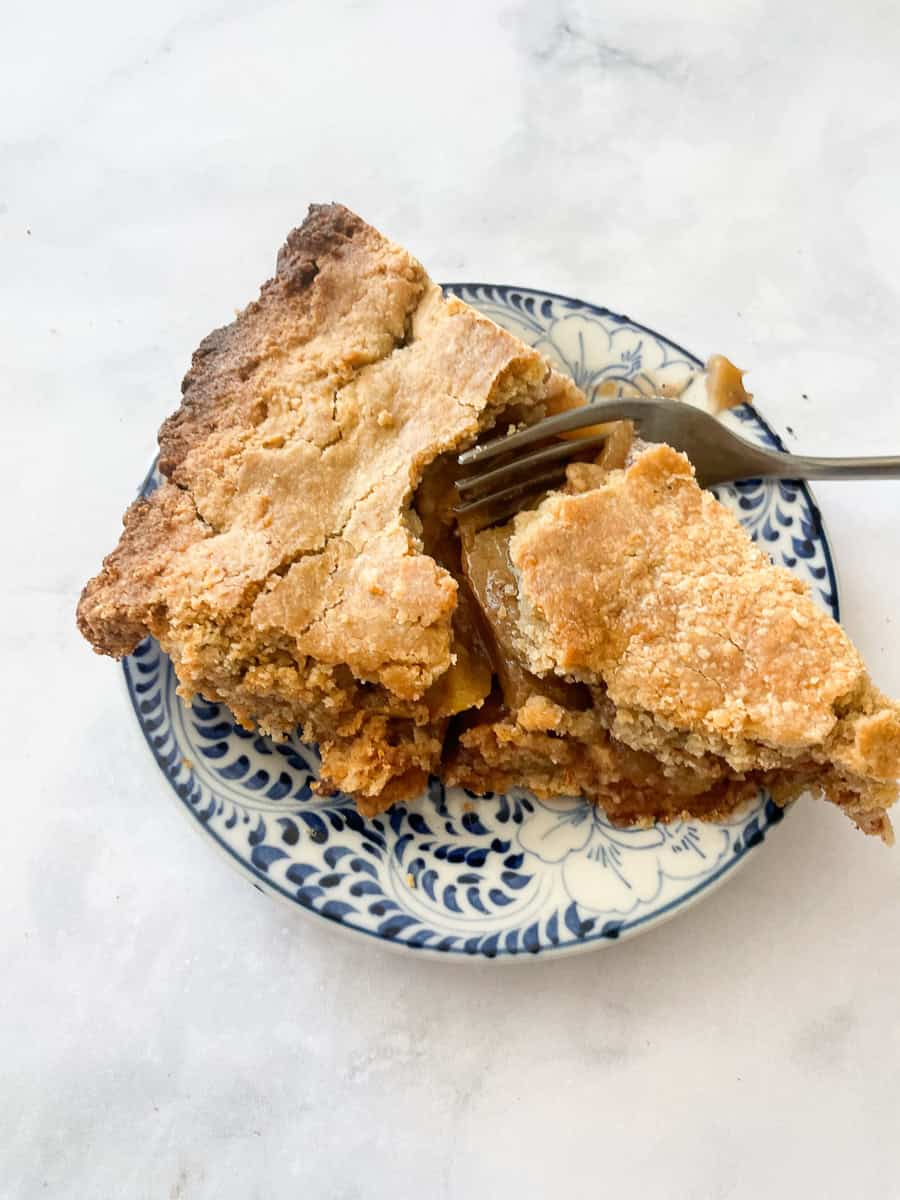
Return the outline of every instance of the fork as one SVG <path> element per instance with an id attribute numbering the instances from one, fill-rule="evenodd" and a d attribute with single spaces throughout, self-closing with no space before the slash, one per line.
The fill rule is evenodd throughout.
<path id="1" fill-rule="evenodd" d="M 694 466 L 698 483 L 704 487 L 737 480 L 768 477 L 787 479 L 900 479 L 900 456 L 850 457 L 823 457 L 798 455 L 762 448 L 736 435 L 715 416 L 684 402 L 663 398 L 627 398 L 595 402 L 546 419 L 517 432 L 478 445 L 458 456 L 460 467 L 478 466 L 478 471 L 456 481 L 461 503 L 455 510 L 459 516 L 513 500 L 564 479 L 566 461 L 583 451 L 600 448 L 608 436 L 607 432 L 559 441 L 527 453 L 521 453 L 557 435 L 624 419 L 635 422 L 637 435 L 649 442 L 664 442 L 685 453 Z M 480 470 L 487 463 L 509 456 L 509 460 L 487 471 Z"/>

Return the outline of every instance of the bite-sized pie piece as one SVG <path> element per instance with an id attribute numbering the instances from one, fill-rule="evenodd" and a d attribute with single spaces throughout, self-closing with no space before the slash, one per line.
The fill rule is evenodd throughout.
<path id="1" fill-rule="evenodd" d="M 490 428 L 503 429 L 585 401 L 578 389 L 534 351 L 433 284 L 416 260 L 343 207 L 315 207 L 279 254 L 276 275 L 234 323 L 203 341 L 183 385 L 183 404 L 160 430 L 161 487 L 129 508 L 120 542 L 81 596 L 78 625 L 99 652 L 122 656 L 151 633 L 171 657 L 185 699 L 197 693 L 228 704 L 241 723 L 281 738 L 298 727 L 322 751 L 321 789 L 347 791 L 367 815 L 417 796 L 432 772 L 477 791 L 525 785 L 543 796 L 580 793 L 599 803 L 616 823 L 725 814 L 764 785 L 782 802 L 808 788 L 825 793 L 868 832 L 891 835 L 887 815 L 900 769 L 900 710 L 875 690 L 849 640 L 790 574 L 773 566 L 725 509 L 696 486 L 688 461 L 668 447 L 637 444 L 627 422 L 614 426 L 597 460 L 571 464 L 566 489 L 535 500 L 512 520 L 483 527 L 455 518 L 456 454 Z M 705 397 L 684 399 L 721 408 L 748 398 L 732 365 L 716 358 L 705 373 Z"/>
<path id="2" fill-rule="evenodd" d="M 724 356 L 715 354 L 707 360 L 705 371 L 706 408 L 714 414 L 752 402 L 752 394 L 747 392 L 743 384 L 743 372 Z"/>

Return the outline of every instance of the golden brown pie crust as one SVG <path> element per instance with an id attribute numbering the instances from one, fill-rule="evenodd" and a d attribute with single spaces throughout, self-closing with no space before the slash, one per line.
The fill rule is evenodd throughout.
<path id="1" fill-rule="evenodd" d="M 343 789 L 369 814 L 418 794 L 432 771 L 479 791 L 524 784 L 543 796 L 584 793 L 619 823 L 725 814 L 765 784 L 782 803 L 808 788 L 824 792 L 863 828 L 887 838 L 900 763 L 900 710 L 876 690 L 843 630 L 816 608 L 802 584 L 755 549 L 735 519 L 695 483 L 689 462 L 668 447 L 631 446 L 631 431 L 622 424 L 596 463 L 572 464 L 568 486 L 502 527 L 457 529 L 451 514 L 453 455 L 498 421 L 529 421 L 585 398 L 531 349 L 433 284 L 415 259 L 340 205 L 316 206 L 278 254 L 277 272 L 235 322 L 204 340 L 184 381 L 182 405 L 160 430 L 161 488 L 127 510 L 122 538 L 80 598 L 78 626 L 99 652 L 122 656 L 151 633 L 172 658 L 185 699 L 196 693 L 227 703 L 241 722 L 280 738 L 297 727 L 322 750 L 322 790 Z M 722 359 L 710 369 L 714 392 L 724 403 L 745 397 L 737 370 Z"/>

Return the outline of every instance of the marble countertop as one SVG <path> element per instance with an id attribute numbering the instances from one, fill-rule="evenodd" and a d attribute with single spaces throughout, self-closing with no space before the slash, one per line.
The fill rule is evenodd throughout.
<path id="1" fill-rule="evenodd" d="M 116 668 L 91 654 L 72 626 L 77 591 L 111 544 L 196 342 L 255 293 L 283 236 L 312 202 L 339 198 L 412 249 L 438 279 L 522 283 L 583 297 L 631 314 L 702 354 L 718 349 L 750 369 L 749 386 L 792 448 L 824 453 L 900 451 L 895 369 L 900 343 L 900 93 L 900 26 L 893 5 L 732 0 L 718 4 L 420 3 L 163 0 L 142 7 L 90 0 L 77 6 L 20 6 L 6 13 L 0 59 L 0 331 L 4 574 L 0 592 L 4 868 L 0 880 L 0 1191 L 5 1197 L 146 1198 L 639 1196 L 703 1200 L 900 1195 L 900 853 L 858 836 L 831 807 L 805 802 L 730 885 L 668 926 L 609 950 L 560 961 L 453 966 L 394 954 L 299 917 L 255 892 L 189 830 L 140 744 Z M 838 563 L 844 621 L 884 688 L 900 695 L 900 483 L 817 486 Z"/>

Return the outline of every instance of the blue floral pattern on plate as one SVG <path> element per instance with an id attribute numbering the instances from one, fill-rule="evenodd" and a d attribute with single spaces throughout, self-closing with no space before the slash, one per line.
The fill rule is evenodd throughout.
<path id="1" fill-rule="evenodd" d="M 296 739 L 281 745 L 238 727 L 225 706 L 197 698 L 189 708 L 178 699 L 173 665 L 150 638 L 123 662 L 126 685 L 144 738 L 184 810 L 256 886 L 345 928 L 409 948 L 457 956 L 504 957 L 573 951 L 612 943 L 677 913 L 733 871 L 784 815 L 765 793 L 726 823 L 683 822 L 646 829 L 616 829 L 595 808 L 575 797 L 545 803 L 520 790 L 480 798 L 433 780 L 423 798 L 373 819 L 363 819 L 347 796 L 318 797 L 311 788 L 318 768 L 317 749 Z M 683 348 L 624 316 L 572 299 L 530 289 L 481 284 L 453 284 L 446 287 L 566 368 L 588 393 L 681 393 L 695 378 L 701 362 Z M 804 578 L 824 610 L 838 616 L 837 583 L 819 512 L 805 484 L 756 481 L 715 489 L 772 558 Z M 725 416 L 746 438 L 781 448 L 779 439 L 756 411 L 745 407 Z M 159 483 L 153 470 L 141 488 L 145 494 Z"/>

